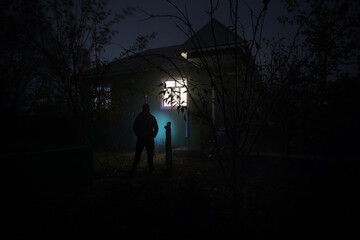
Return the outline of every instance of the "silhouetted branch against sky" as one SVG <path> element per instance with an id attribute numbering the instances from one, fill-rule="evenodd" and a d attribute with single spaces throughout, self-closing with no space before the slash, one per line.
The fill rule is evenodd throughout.
<path id="1" fill-rule="evenodd" d="M 312 1 L 302 8 L 303 1 L 259 1 L 250 3 L 245 1 L 201 1 L 201 6 L 187 0 L 174 2 L 168 1 L 153 2 L 151 7 L 140 1 L 135 3 L 143 4 L 138 7 L 145 16 L 146 21 L 140 23 L 147 25 L 148 29 L 158 32 L 158 37 L 150 47 L 161 42 L 161 46 L 175 45 L 183 43 L 190 38 L 193 42 L 204 70 L 209 72 L 209 79 L 217 100 L 218 105 L 223 112 L 224 124 L 225 129 L 229 129 L 234 133 L 234 137 L 230 136 L 237 147 L 239 138 L 236 133 L 251 133 L 244 125 L 252 121 L 259 109 L 265 107 L 262 103 L 267 96 L 262 90 L 257 97 L 253 95 L 254 85 L 253 76 L 255 71 L 251 64 L 264 62 L 265 71 L 260 70 L 260 75 L 265 85 L 270 87 L 271 91 L 275 90 L 277 84 L 286 84 L 293 73 L 292 68 L 298 68 L 298 64 L 303 64 L 301 53 L 293 53 L 297 46 L 302 46 L 307 56 L 317 52 L 301 44 L 309 35 L 304 32 L 304 27 L 315 25 L 314 35 L 321 36 L 321 28 L 317 27 L 317 17 L 322 18 L 319 9 L 324 6 L 324 1 Z M 213 77 L 222 83 L 222 77 L 221 66 L 215 70 L 209 70 L 209 60 L 216 65 L 217 60 L 211 57 L 207 58 L 202 56 L 202 46 L 194 34 L 200 28 L 196 25 L 202 21 L 202 26 L 214 18 L 242 33 L 242 37 L 247 41 L 250 52 L 249 57 L 246 61 L 242 94 L 236 91 L 235 110 L 230 107 L 233 100 L 224 97 L 226 90 L 221 83 L 218 87 L 214 82 Z M 264 46 L 264 38 L 270 39 L 270 46 Z M 284 20 L 289 13 L 294 20 Z M 297 40 L 301 32 L 303 37 L 298 44 Z M 343 16 L 336 20 L 346 22 Z M 216 37 L 213 33 L 216 51 Z M 248 134 L 246 134 L 243 143 L 247 143 L 246 138 Z M 233 71 L 237 74 L 240 70 L 236 69 Z M 241 112 L 236 112 L 240 105 Z M 280 24 L 281 20 L 287 25 Z M 168 23 L 171 27 L 165 27 Z M 328 73 L 323 70 L 324 75 Z M 253 105 L 253 109 L 248 109 Z M 314 42 L 310 42 L 316 46 Z"/>
<path id="2" fill-rule="evenodd" d="M 113 58 L 122 50 L 117 48 L 117 44 L 124 46 L 130 46 L 134 41 L 138 35 L 146 35 L 154 32 L 158 33 L 157 38 L 150 42 L 148 47 L 153 48 L 181 44 L 188 39 L 178 28 L 174 27 L 174 23 L 169 19 L 153 18 L 146 21 L 142 21 L 148 16 L 139 10 L 138 13 L 131 17 L 126 19 L 123 23 L 119 25 L 119 35 L 113 39 L 114 44 L 110 49 L 108 57 Z M 120 1 L 110 0 L 109 7 L 115 10 L 125 8 L 129 6 L 142 10 L 149 14 L 166 16 L 179 16 L 179 10 L 185 13 L 191 24 L 193 29 L 197 30 L 208 23 L 209 19 L 209 12 L 211 9 L 210 0 L 202 0 L 194 1 L 186 0 L 172 1 L 172 4 L 165 0 L 154 0 L 150 1 L 138 0 L 131 0 Z M 289 30 L 286 26 L 278 23 L 277 17 L 284 13 L 281 1 L 269 1 L 267 9 L 267 17 L 264 26 L 264 36 L 266 37 L 291 34 Z M 251 20 L 251 14 L 255 15 L 260 11 L 263 6 L 262 1 L 239 1 L 239 17 L 238 21 L 244 28 L 244 33 L 250 37 L 252 33 L 251 24 L 255 19 Z M 214 13 L 215 18 L 227 26 L 232 25 L 232 20 L 230 14 L 230 3 L 226 0 L 220 0 L 218 5 L 217 1 L 213 1 Z"/>
<path id="3" fill-rule="evenodd" d="M 154 48 L 182 44 L 188 39 L 188 33 L 178 29 L 190 23 L 193 30 L 197 31 L 209 21 L 209 14 L 211 11 L 211 2 L 213 6 L 213 17 L 228 27 L 235 24 L 231 13 L 236 6 L 230 4 L 235 1 L 222 0 L 218 1 L 200 0 L 196 1 L 186 0 L 169 1 L 167 0 L 154 0 L 150 1 L 140 0 L 126 0 L 122 1 L 110 0 L 109 7 L 114 11 L 119 11 L 130 6 L 139 10 L 133 16 L 125 19 L 118 27 L 119 34 L 113 38 L 113 45 L 106 48 L 105 56 L 110 60 L 118 57 L 122 50 L 121 46 L 126 48 L 130 46 L 139 35 L 149 35 L 156 31 L 157 37 L 148 42 L 148 48 Z M 295 12 L 291 7 L 298 6 L 299 9 L 310 12 L 309 4 L 304 0 L 297 1 L 289 0 L 272 0 L 267 2 L 266 17 L 263 19 L 264 23 L 261 37 L 269 39 L 273 38 L 279 40 L 281 39 L 284 44 L 290 43 L 298 30 L 298 25 L 285 24 L 279 23 L 285 18 L 290 19 Z M 238 1 L 238 33 L 242 38 L 251 39 L 253 34 L 254 25 L 257 20 L 256 18 L 264 5 L 264 1 Z M 355 9 L 359 9 L 359 1 L 349 0 L 353 4 Z M 146 19 L 150 16 L 161 16 L 169 18 L 156 18 Z M 190 22 L 182 22 L 186 18 Z M 286 3 L 287 9 L 283 4 Z M 320 3 L 321 1 L 312 1 Z"/>

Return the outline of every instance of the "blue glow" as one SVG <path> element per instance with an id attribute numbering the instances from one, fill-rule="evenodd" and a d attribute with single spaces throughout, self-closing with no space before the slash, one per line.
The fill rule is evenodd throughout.
<path id="1" fill-rule="evenodd" d="M 155 139 L 155 144 L 158 146 L 164 145 L 165 144 L 166 132 L 164 126 L 166 126 L 167 122 L 171 122 L 172 133 L 174 133 L 176 129 L 176 125 L 174 125 L 173 120 L 169 115 L 170 114 L 166 114 L 166 112 L 157 112 L 159 111 L 151 113 L 156 117 L 159 128 L 159 130 L 157 135 Z"/>

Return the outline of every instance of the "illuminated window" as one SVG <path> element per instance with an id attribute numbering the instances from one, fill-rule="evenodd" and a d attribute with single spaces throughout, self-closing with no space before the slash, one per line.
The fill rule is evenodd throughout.
<path id="1" fill-rule="evenodd" d="M 165 109 L 169 109 L 173 108 L 177 106 L 187 106 L 187 101 L 186 80 L 168 80 L 166 81 L 165 82 L 165 86 L 164 93 L 162 96 L 162 108 Z"/>
<path id="2" fill-rule="evenodd" d="M 99 110 L 110 109 L 111 105 L 111 87 L 98 86 L 98 87 L 93 88 L 92 93 L 92 102 L 93 110 Z"/>

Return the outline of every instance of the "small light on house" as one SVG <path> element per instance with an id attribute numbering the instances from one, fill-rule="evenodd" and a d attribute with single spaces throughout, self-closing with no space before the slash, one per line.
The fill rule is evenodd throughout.
<path id="1" fill-rule="evenodd" d="M 184 59 L 187 59 L 187 54 L 189 53 L 185 52 L 182 52 L 181 55 Z"/>

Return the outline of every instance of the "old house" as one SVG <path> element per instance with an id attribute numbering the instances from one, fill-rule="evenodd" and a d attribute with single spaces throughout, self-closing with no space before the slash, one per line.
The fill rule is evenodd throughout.
<path id="1" fill-rule="evenodd" d="M 196 112 L 192 110 L 195 103 L 207 103 L 204 107 L 208 112 L 210 117 L 214 122 L 218 120 L 218 110 L 213 100 L 215 96 L 210 86 L 205 84 L 203 80 L 209 77 L 207 70 L 202 67 L 199 58 L 201 52 L 201 57 L 210 59 L 216 56 L 226 71 L 229 78 L 233 76 L 234 63 L 232 55 L 239 46 L 234 44 L 236 40 L 239 45 L 240 39 L 224 25 L 216 20 L 214 20 L 203 27 L 184 43 L 179 45 L 147 50 L 131 56 L 111 62 L 101 76 L 101 81 L 93 83 L 92 107 L 104 111 L 103 119 L 94 116 L 93 131 L 97 131 L 93 140 L 94 144 L 104 144 L 116 149 L 133 149 L 136 139 L 132 129 L 133 122 L 136 116 L 141 110 L 143 103 L 149 103 L 152 114 L 156 117 L 159 127 L 159 132 L 155 140 L 156 147 L 161 150 L 165 141 L 165 124 L 170 121 L 172 125 L 172 140 L 173 148 L 184 148 L 195 150 L 205 147 L 211 142 L 211 133 L 206 125 L 196 117 Z M 203 89 L 206 100 L 194 97 L 190 99 L 189 92 L 193 89 L 189 86 L 204 83 Z M 185 107 L 191 111 L 180 111 L 182 107 Z"/>

